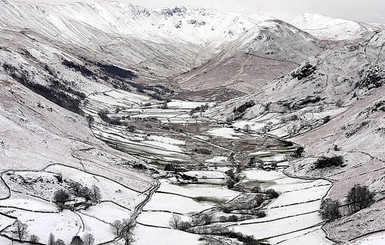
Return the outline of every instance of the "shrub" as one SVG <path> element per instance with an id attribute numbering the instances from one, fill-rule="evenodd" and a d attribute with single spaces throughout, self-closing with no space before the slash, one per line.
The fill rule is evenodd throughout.
<path id="1" fill-rule="evenodd" d="M 374 195 L 368 188 L 367 186 L 361 186 L 357 184 L 353 187 L 352 187 L 347 196 L 348 206 L 350 213 L 353 213 L 370 206 L 374 201 L 373 199 Z"/>
<path id="2" fill-rule="evenodd" d="M 193 150 L 195 151 L 194 152 L 198 153 L 199 154 L 209 155 L 213 153 L 209 150 L 205 148 L 197 148 Z"/>
<path id="3" fill-rule="evenodd" d="M 57 190 L 59 191 L 55 191 L 53 200 L 55 204 L 63 204 L 69 200 L 70 196 L 67 192 L 68 191 L 62 190 Z"/>
<path id="4" fill-rule="evenodd" d="M 195 108 L 190 111 L 189 114 L 192 115 L 197 112 L 205 112 L 208 108 L 209 107 L 208 104 L 204 104 L 206 105 L 202 105 Z"/>
<path id="5" fill-rule="evenodd" d="M 256 195 L 255 199 L 255 203 L 254 207 L 257 207 L 261 205 L 264 201 L 263 197 L 261 197 L 263 196 L 259 194 L 257 195 Z"/>
<path id="6" fill-rule="evenodd" d="M 258 218 L 262 218 L 266 216 L 266 213 L 263 211 L 256 211 L 255 214 Z"/>
<path id="7" fill-rule="evenodd" d="M 251 190 L 252 193 L 261 193 L 262 191 L 260 186 L 254 186 Z"/>
<path id="8" fill-rule="evenodd" d="M 255 105 L 255 102 L 252 100 L 246 102 L 245 103 L 238 107 L 235 107 L 233 110 L 234 113 L 236 114 L 240 114 L 244 112 L 249 108 Z"/>
<path id="9" fill-rule="evenodd" d="M 230 213 L 232 211 L 230 207 L 224 206 L 222 206 L 221 209 L 224 213 Z"/>
<path id="10" fill-rule="evenodd" d="M 292 155 L 293 157 L 298 158 L 302 157 L 304 152 L 304 147 L 300 146 L 301 147 L 298 147 L 294 153 Z"/>
<path id="11" fill-rule="evenodd" d="M 65 245 L 65 242 L 61 239 L 57 239 L 55 245 Z"/>
<path id="12" fill-rule="evenodd" d="M 201 219 L 203 223 L 204 224 L 206 225 L 211 223 L 212 221 L 212 216 L 211 216 L 208 214 L 203 214 L 201 217 Z"/>
<path id="13" fill-rule="evenodd" d="M 342 165 L 344 161 L 342 156 L 324 157 L 324 156 L 320 158 L 315 162 L 315 168 L 323 168 L 335 166 L 342 166 Z"/>
<path id="14" fill-rule="evenodd" d="M 228 189 L 232 189 L 234 187 L 235 183 L 232 179 L 228 179 L 226 182 L 226 185 Z"/>
<path id="15" fill-rule="evenodd" d="M 191 224 L 190 223 L 186 221 L 181 221 L 183 222 L 180 222 L 179 226 L 179 230 L 185 231 L 190 228 L 191 228 Z"/>
<path id="16" fill-rule="evenodd" d="M 339 212 L 340 203 L 337 201 L 327 198 L 322 201 L 320 209 L 320 213 L 323 219 L 330 220 L 334 220 L 340 217 L 341 217 L 340 210 Z"/>
<path id="17" fill-rule="evenodd" d="M 100 202 L 102 197 L 101 194 L 100 190 L 97 186 L 93 185 L 92 186 L 90 189 L 89 197 L 92 202 L 98 203 Z"/>
<path id="18" fill-rule="evenodd" d="M 70 245 L 84 245 L 83 240 L 78 236 L 74 236 L 71 241 Z"/>
<path id="19" fill-rule="evenodd" d="M 234 215 L 232 215 L 228 217 L 228 221 L 231 222 L 237 222 L 238 220 L 238 216 Z"/>
<path id="20" fill-rule="evenodd" d="M 278 194 L 274 189 L 267 189 L 266 191 L 265 189 L 265 194 L 269 195 L 271 199 L 272 198 L 273 200 L 273 198 L 277 198 L 279 196 L 279 192 Z"/>
<path id="21" fill-rule="evenodd" d="M 38 244 L 39 240 L 40 240 L 38 236 L 34 235 L 31 235 L 29 240 L 30 244 Z"/>

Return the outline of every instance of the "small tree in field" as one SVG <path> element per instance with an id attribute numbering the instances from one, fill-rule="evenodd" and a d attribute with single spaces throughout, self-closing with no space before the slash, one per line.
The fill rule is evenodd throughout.
<path id="1" fill-rule="evenodd" d="M 53 200 L 55 204 L 63 204 L 68 201 L 70 197 L 68 193 L 66 192 L 68 191 L 62 190 L 57 190 L 59 191 L 55 191 Z"/>
<path id="2" fill-rule="evenodd" d="M 119 236 L 121 232 L 123 225 L 122 227 L 122 222 L 119 220 L 115 220 L 112 224 L 112 228 L 115 234 L 115 235 Z"/>
<path id="3" fill-rule="evenodd" d="M 30 244 L 38 244 L 39 240 L 40 240 L 38 236 L 34 235 L 31 235 L 29 240 Z"/>
<path id="4" fill-rule="evenodd" d="M 323 219 L 330 220 L 334 220 L 340 217 L 341 217 L 340 210 L 339 212 L 340 203 L 329 198 L 327 198 L 322 201 L 320 209 L 320 213 Z"/>
<path id="5" fill-rule="evenodd" d="M 181 217 L 179 215 L 173 214 L 169 222 L 169 225 L 174 229 L 179 229 L 181 222 Z"/>
<path id="6" fill-rule="evenodd" d="M 129 231 L 132 227 L 133 226 L 132 222 L 128 219 L 123 219 L 122 221 L 118 220 L 116 220 L 111 224 L 112 228 L 112 229 L 116 235 L 117 236 L 122 236 L 124 232 Z"/>
<path id="7" fill-rule="evenodd" d="M 90 200 L 94 202 L 98 203 L 100 202 L 102 197 L 101 194 L 100 190 L 96 185 L 92 185 L 92 187 L 90 189 Z"/>
<path id="8" fill-rule="evenodd" d="M 55 241 L 55 237 L 51 232 L 49 236 L 48 243 L 46 244 L 51 245 L 56 245 Z"/>
<path id="9" fill-rule="evenodd" d="M 27 228 L 28 226 L 20 221 L 21 220 L 17 220 L 15 223 L 15 231 L 14 231 L 18 239 L 22 241 L 22 240 L 26 239 L 28 235 Z"/>
<path id="10" fill-rule="evenodd" d="M 57 239 L 55 245 L 65 245 L 65 242 L 62 240 L 61 239 Z"/>
<path id="11" fill-rule="evenodd" d="M 84 245 L 83 240 L 78 236 L 74 236 L 71 241 L 70 245 Z"/>

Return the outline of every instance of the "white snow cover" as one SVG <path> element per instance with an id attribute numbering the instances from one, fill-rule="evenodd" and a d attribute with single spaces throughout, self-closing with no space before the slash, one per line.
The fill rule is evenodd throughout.
<path id="1" fill-rule="evenodd" d="M 144 224 L 162 227 L 171 228 L 170 223 L 170 221 L 174 215 L 181 217 L 182 222 L 183 221 L 189 221 L 190 219 L 189 217 L 180 215 L 174 214 L 170 212 L 145 212 L 141 213 L 137 220 L 138 223 Z"/>
<path id="2" fill-rule="evenodd" d="M 94 206 L 92 206 L 85 210 L 80 211 L 82 214 L 87 215 L 91 217 L 94 217 L 103 221 L 111 224 L 116 220 L 128 219 L 131 215 L 130 211 L 119 206 L 113 203 L 108 202 L 104 202 Z"/>
<path id="3" fill-rule="evenodd" d="M 213 163 L 218 163 L 227 162 L 228 157 L 224 156 L 216 156 L 210 159 L 207 159 L 206 162 Z"/>
<path id="4" fill-rule="evenodd" d="M 297 17 L 292 21 L 290 23 L 298 28 L 311 34 L 312 35 L 321 39 L 340 40 L 351 40 L 359 38 L 364 34 L 373 30 L 378 29 L 368 24 L 361 23 L 354 21 L 330 17 L 318 14 L 312 13 L 307 13 L 301 15 Z"/>
<path id="5" fill-rule="evenodd" d="M 251 181 L 258 181 L 263 188 L 272 188 L 280 192 L 280 196 L 269 204 L 266 209 L 267 215 L 266 217 L 238 223 L 241 225 L 232 225 L 235 231 L 239 231 L 246 234 L 253 235 L 259 239 L 268 239 L 271 243 L 286 242 L 283 244 L 295 244 L 296 241 L 301 243 L 307 241 L 325 241 L 321 244 L 328 244 L 324 234 L 321 229 L 322 220 L 318 213 L 322 198 L 330 188 L 331 184 L 327 181 L 323 180 L 303 180 L 286 176 L 284 173 L 276 171 L 266 171 L 253 169 L 244 172 L 245 178 L 244 182 Z"/>
<path id="6" fill-rule="evenodd" d="M 149 203 L 147 203 L 143 210 L 156 211 L 160 210 L 165 211 L 181 213 L 187 214 L 188 213 L 198 212 L 204 210 L 213 206 L 212 203 L 202 202 L 198 202 L 192 199 L 176 195 L 171 194 L 155 193 Z"/>
<path id="7" fill-rule="evenodd" d="M 218 198 L 227 200 L 231 199 L 235 197 L 239 194 L 239 192 L 233 191 L 224 186 L 223 187 L 211 185 L 201 184 L 194 184 L 196 185 L 191 184 L 187 186 L 181 186 L 170 184 L 165 181 L 161 181 L 161 185 L 159 189 L 159 191 L 161 191 L 169 193 L 173 193 L 185 196 L 192 197 L 207 197 Z"/>
<path id="8" fill-rule="evenodd" d="M 208 133 L 215 136 L 224 138 L 229 139 L 235 139 L 242 135 L 242 134 L 236 132 L 231 128 L 217 128 L 215 129 L 209 130 Z"/>
<path id="9" fill-rule="evenodd" d="M 385 232 L 380 232 L 378 233 L 377 233 L 363 237 L 363 238 L 358 239 L 350 244 L 355 245 L 374 245 L 385 244 Z"/>
<path id="10" fill-rule="evenodd" d="M 135 238 L 134 245 L 154 245 L 152 244 L 161 245 L 168 245 L 172 244 L 185 245 L 197 245 L 202 243 L 198 241 L 200 237 L 200 235 L 191 234 L 177 230 L 158 228 L 146 227 L 141 225 L 137 225 L 133 231 L 134 236 Z"/>

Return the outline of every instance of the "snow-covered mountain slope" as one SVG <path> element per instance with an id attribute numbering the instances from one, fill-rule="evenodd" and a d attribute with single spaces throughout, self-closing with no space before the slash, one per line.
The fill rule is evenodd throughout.
<path id="1" fill-rule="evenodd" d="M 149 196 L 156 183 L 152 178 L 127 166 L 141 161 L 137 158 L 115 150 L 95 138 L 88 126 L 86 118 L 65 109 L 37 94 L 6 74 L 0 71 L 0 169 L 1 173 L 0 192 L 0 211 L 2 216 L 6 215 L 8 219 L 1 218 L 2 231 L 0 244 L 9 244 L 10 240 L 3 237 L 15 237 L 13 232 L 16 219 L 23 223 L 28 229 L 23 240 L 29 239 L 26 234 L 38 236 L 42 244 L 48 244 L 49 233 L 53 233 L 57 237 L 69 244 L 73 235 L 97 229 L 101 232 L 94 232 L 94 238 L 97 243 L 112 241 L 114 237 L 107 222 L 125 218 L 130 219 L 136 217 L 138 211 Z M 87 187 L 96 186 L 100 191 L 102 204 L 91 209 L 91 217 L 70 211 L 60 212 L 60 208 L 53 202 L 55 192 L 59 190 L 68 190 L 70 181 L 75 181 L 81 185 Z M 110 217 L 106 219 L 105 211 L 109 213 Z"/>
<path id="2" fill-rule="evenodd" d="M 33 216 L 35 210 L 9 209 L 7 203 L 40 202 L 34 209 L 55 216 L 55 223 L 70 224 L 66 242 L 75 234 L 92 230 L 101 244 L 115 237 L 110 228 L 115 219 L 135 217 L 158 185 L 148 176 L 133 169 L 160 174 L 156 168 L 175 161 L 196 163 L 198 167 L 207 167 L 212 159 L 224 159 L 224 167 L 237 161 L 246 164 L 253 152 L 273 146 L 269 141 L 273 140 L 286 145 L 286 138 L 305 146 L 306 158 L 293 161 L 288 173 L 316 177 L 325 177 L 335 182 L 328 196 L 343 201 L 347 189 L 356 183 L 367 184 L 376 194 L 377 205 L 356 214 L 372 226 L 362 229 L 355 216 L 345 217 L 326 226 L 330 237 L 339 241 L 347 241 L 346 225 L 353 227 L 347 236 L 355 238 L 384 228 L 382 223 L 373 224 L 373 215 L 383 215 L 384 211 L 380 207 L 383 203 L 383 159 L 384 109 L 382 97 L 385 85 L 384 32 L 376 32 L 368 25 L 320 17 L 304 18 L 295 25 L 304 24 L 305 32 L 289 24 L 264 17 L 248 17 L 209 10 L 180 7 L 153 11 L 136 6 L 107 1 L 58 5 L 18 3 L 0 0 L 0 160 L 3 164 L 0 185 L 0 213 L 11 213 L 16 216 L 3 222 L 5 228 L 17 218 L 29 223 L 38 232 L 36 223 L 43 216 Z M 64 222 L 57 208 L 52 202 L 52 191 L 69 186 L 63 179 L 74 179 L 85 185 L 98 184 L 103 194 L 103 203 L 77 216 L 72 212 Z M 347 166 L 317 171 L 312 168 L 316 158 L 333 154 L 343 155 Z M 173 97 L 218 101 L 236 97 L 246 93 L 250 95 L 221 103 L 211 103 L 168 100 Z M 311 29 L 319 20 L 321 29 L 312 33 L 322 39 L 351 41 L 325 47 L 323 42 L 312 36 Z M 317 212 L 318 205 L 310 205 L 314 224 L 321 225 Z M 114 150 L 96 140 L 95 136 L 112 146 L 138 156 L 134 157 Z M 29 188 L 39 184 L 43 180 L 50 183 L 48 190 Z M 202 145 L 215 149 L 207 155 Z M 10 225 L 4 232 L 8 235 L 13 231 Z M 215 142 L 220 134 L 229 136 Z M 100 208 L 108 208 L 111 218 Z M 58 227 L 54 232 L 65 236 Z M 238 154 L 228 156 L 230 149 Z M 226 127 L 224 122 L 234 127 Z M 24 181 L 26 185 L 17 184 Z"/>
<path id="3" fill-rule="evenodd" d="M 321 44 L 311 36 L 283 22 L 277 21 L 264 21 L 270 17 L 260 15 L 249 17 L 203 9 L 179 7 L 172 9 L 148 10 L 137 6 L 124 4 L 117 2 L 104 2 L 77 3 L 61 5 L 31 4 L 9 2 L 5 0 L 0 3 L 0 9 L 4 14 L 0 16 L 0 23 L 4 36 L 19 32 L 18 45 L 12 44 L 16 47 L 28 43 L 37 50 L 40 42 L 52 46 L 45 56 L 52 63 L 59 63 L 56 57 L 61 56 L 63 49 L 58 52 L 52 50 L 65 46 L 65 55 L 60 59 L 66 59 L 93 70 L 92 66 L 102 60 L 108 65 L 112 65 L 132 71 L 138 83 L 164 85 L 175 90 L 183 89 L 205 91 L 197 97 L 208 97 L 214 93 L 226 90 L 230 98 L 259 88 L 268 81 L 284 74 L 293 69 L 306 58 L 315 54 L 321 50 Z M 169 79 L 181 74 L 185 74 L 173 80 Z M 218 90 L 218 82 L 222 83 Z"/>
<path id="4" fill-rule="evenodd" d="M 269 81 L 287 73 L 292 70 L 309 57 L 321 52 L 325 46 L 314 37 L 284 22 L 276 20 L 269 20 L 260 23 L 251 30 L 231 43 L 224 45 L 223 51 L 211 59 L 207 63 L 175 79 L 181 84 L 181 87 L 190 91 L 205 90 L 221 87 L 227 87 L 245 93 L 249 93 L 257 90 L 261 88 Z"/>
<path id="5" fill-rule="evenodd" d="M 286 171 L 292 175 L 328 178 L 335 183 L 327 196 L 333 199 L 338 200 L 344 205 L 347 192 L 356 184 L 367 185 L 375 194 L 376 204 L 351 216 L 345 216 L 325 226 L 330 238 L 336 241 L 344 242 L 356 239 L 366 234 L 383 230 L 385 225 L 372 218 L 384 216 L 384 211 L 380 206 L 384 204 L 383 183 L 384 174 L 383 172 L 385 155 L 383 150 L 384 140 L 384 106 L 383 95 L 385 91 L 385 55 L 383 47 L 385 43 L 385 31 L 364 36 L 360 42 L 336 47 L 306 61 L 299 68 L 267 85 L 258 93 L 246 97 L 241 100 L 233 100 L 223 104 L 207 114 L 216 118 L 221 117 L 228 122 L 234 120 L 233 125 L 240 128 L 248 127 L 261 133 L 267 133 L 288 139 L 301 145 L 305 148 L 305 159 L 295 160 Z M 317 169 L 314 164 L 317 159 L 322 156 L 343 156 L 344 162 L 343 166 Z M 255 104 L 248 103 L 251 99 Z M 343 207 L 340 212 L 345 212 Z"/>
<path id="6" fill-rule="evenodd" d="M 184 72 L 205 62 L 214 54 L 219 52 L 218 45 L 235 40 L 259 23 L 258 19 L 232 14 L 223 14 L 215 11 L 203 9 L 188 9 L 183 7 L 156 11 L 148 10 L 137 6 L 105 1 L 101 2 L 77 3 L 62 5 L 30 4 L 1 1 L 0 6 L 0 24 L 5 30 L 28 31 L 41 35 L 53 42 L 73 46 L 87 50 L 83 56 L 89 55 L 88 59 L 92 60 L 92 56 L 96 56 L 98 60 L 114 60 L 115 64 L 127 68 L 135 69 L 144 76 L 142 80 L 158 80 Z"/>
<path id="7" fill-rule="evenodd" d="M 373 25 L 371 25 L 354 21 L 343 19 L 338 18 L 334 18 L 322 15 L 313 13 L 307 13 L 301 15 L 297 17 L 292 21 L 290 23 L 298 28 L 303 30 L 318 38 L 326 40 L 352 40 L 360 38 L 365 34 L 369 32 L 373 32 L 380 28 Z"/>

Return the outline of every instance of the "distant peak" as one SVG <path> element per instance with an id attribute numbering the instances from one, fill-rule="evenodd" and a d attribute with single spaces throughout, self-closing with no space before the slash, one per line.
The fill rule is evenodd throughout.
<path id="1" fill-rule="evenodd" d="M 356 21 L 339 18 L 336 18 L 316 13 L 305 13 L 298 16 L 292 21 L 289 23 L 296 27 L 305 31 L 320 39 L 335 40 L 353 40 L 361 37 L 368 32 L 373 31 L 374 28 L 368 24 L 361 23 Z"/>

